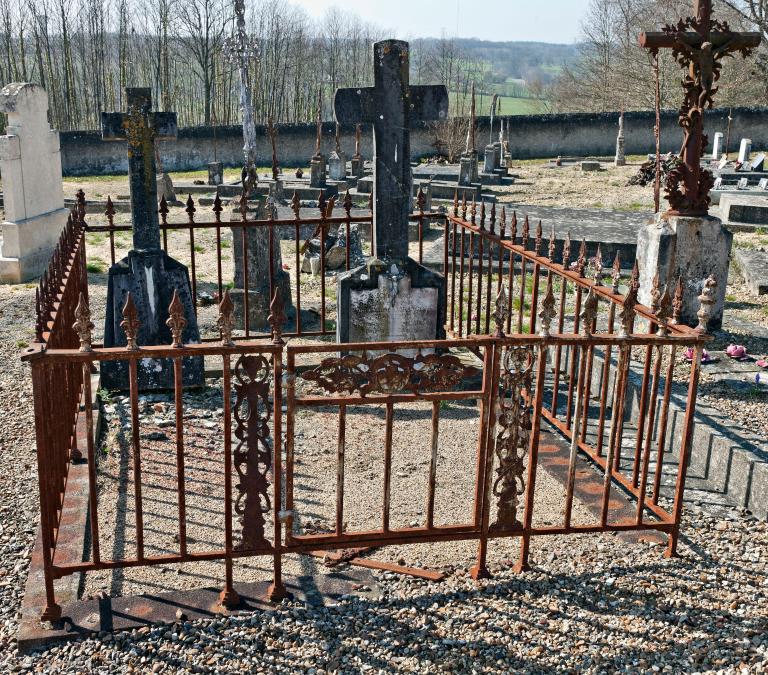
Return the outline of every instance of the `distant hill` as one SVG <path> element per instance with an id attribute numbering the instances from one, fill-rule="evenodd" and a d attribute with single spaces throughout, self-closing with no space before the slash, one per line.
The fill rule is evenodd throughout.
<path id="1" fill-rule="evenodd" d="M 458 38 L 452 41 L 470 58 L 487 63 L 491 67 L 487 79 L 488 83 L 502 84 L 517 80 L 549 82 L 559 73 L 563 65 L 573 63 L 578 57 L 579 44 L 555 44 L 539 42 L 524 42 L 520 41 L 500 42 L 487 41 L 471 38 Z M 412 41 L 415 48 L 424 47 L 429 48 L 439 41 L 435 38 L 425 38 Z"/>

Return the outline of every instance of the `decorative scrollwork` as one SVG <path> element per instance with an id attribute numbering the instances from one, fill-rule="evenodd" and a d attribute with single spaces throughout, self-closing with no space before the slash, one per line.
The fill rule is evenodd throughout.
<path id="1" fill-rule="evenodd" d="M 459 358 L 451 354 L 418 354 L 415 358 L 389 353 L 368 360 L 354 354 L 324 359 L 316 368 L 306 371 L 299 376 L 303 379 L 314 383 L 328 393 L 357 392 L 363 397 L 373 393 L 391 394 L 401 392 L 420 392 L 449 390 L 478 372 L 476 368 L 464 365 Z"/>
<path id="2" fill-rule="evenodd" d="M 272 467 L 272 446 L 269 430 L 271 411 L 269 400 L 271 367 L 269 361 L 263 355 L 243 355 L 238 360 L 234 368 L 236 401 L 234 408 L 235 428 L 234 435 L 238 442 L 233 454 L 233 464 L 238 475 L 236 487 L 238 494 L 233 507 L 242 527 L 241 540 L 234 547 L 239 550 L 262 550 L 271 546 L 265 535 L 266 515 L 272 508 L 269 493 L 270 482 L 267 477 Z"/>
<path id="3" fill-rule="evenodd" d="M 80 344 L 79 351 L 85 353 L 92 352 L 92 333 L 94 325 L 91 319 L 90 309 L 83 293 L 81 291 L 75 311 L 75 316 L 76 320 L 72 327 L 78 336 Z"/>
<path id="4" fill-rule="evenodd" d="M 183 331 L 187 324 L 187 320 L 184 316 L 184 307 L 182 303 L 177 289 L 174 289 L 174 293 L 169 308 L 169 317 L 165 322 L 171 331 L 172 337 L 172 347 L 177 348 L 183 347 L 182 336 Z"/>
<path id="5" fill-rule="evenodd" d="M 122 310 L 123 319 L 120 324 L 126 336 L 126 348 L 130 351 L 137 351 L 139 348 L 137 342 L 137 337 L 140 326 L 137 310 L 132 294 L 128 291 L 125 304 Z"/>
<path id="6" fill-rule="evenodd" d="M 497 498 L 497 515 L 491 529 L 512 529 L 522 527 L 517 518 L 518 500 L 525 490 L 524 463 L 528 452 L 531 429 L 531 411 L 524 394 L 530 392 L 533 358 L 533 351 L 530 346 L 524 347 L 508 347 L 503 358 L 497 417 L 499 428 L 496 438 L 495 451 L 497 459 L 496 476 L 493 486 L 493 493 Z"/>

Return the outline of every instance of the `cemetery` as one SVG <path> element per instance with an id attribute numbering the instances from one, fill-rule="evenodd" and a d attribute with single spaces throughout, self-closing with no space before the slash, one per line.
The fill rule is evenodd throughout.
<path id="1" fill-rule="evenodd" d="M 119 110 L 99 109 L 100 129 L 61 136 L 49 123 L 49 96 L 40 84 L 3 83 L 0 104 L 8 119 L 0 144 L 3 217 L 0 242 L 0 441 L 3 478 L 0 505 L 0 665 L 6 672 L 551 672 L 767 672 L 768 652 L 768 182 L 764 112 L 714 109 L 722 60 L 754 58 L 762 33 L 736 30 L 713 15 L 713 0 L 694 0 L 692 16 L 636 36 L 658 79 L 660 58 L 685 73 L 674 113 L 621 111 L 590 116 L 578 115 L 500 116 L 496 96 L 481 116 L 474 82 L 467 89 L 467 115 L 454 116 L 448 86 L 413 79 L 414 44 L 398 39 L 372 40 L 364 57 L 372 78 L 336 88 L 330 101 L 314 87 L 307 106 L 312 125 L 257 124 L 250 71 L 259 56 L 248 33 L 245 0 L 234 0 L 226 54 L 240 98 L 241 123 L 205 142 L 206 130 L 189 130 L 146 82 L 123 88 Z"/>

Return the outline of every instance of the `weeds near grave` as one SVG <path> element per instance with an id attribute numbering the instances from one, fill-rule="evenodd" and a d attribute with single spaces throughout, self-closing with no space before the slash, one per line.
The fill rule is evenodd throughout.
<path id="1" fill-rule="evenodd" d="M 94 257 L 87 262 L 86 267 L 87 272 L 92 273 L 103 274 L 106 270 L 106 262 L 100 258 Z"/>
<path id="2" fill-rule="evenodd" d="M 223 249 L 227 249 L 231 248 L 232 244 L 231 241 L 230 241 L 226 239 L 222 239 L 221 241 L 220 248 Z"/>
<path id="3" fill-rule="evenodd" d="M 735 295 L 731 294 L 726 294 L 725 299 L 726 301 L 731 302 L 736 302 L 739 300 L 738 299 Z"/>
<path id="4" fill-rule="evenodd" d="M 29 346 L 29 343 L 25 340 L 18 340 L 16 343 L 16 347 L 19 349 L 23 349 Z"/>
<path id="5" fill-rule="evenodd" d="M 196 253 L 202 253 L 206 250 L 205 249 L 202 245 L 196 244 L 193 248 Z"/>

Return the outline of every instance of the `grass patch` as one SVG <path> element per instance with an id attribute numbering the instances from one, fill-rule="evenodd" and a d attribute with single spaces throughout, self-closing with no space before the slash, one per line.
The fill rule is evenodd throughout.
<path id="1" fill-rule="evenodd" d="M 86 266 L 87 272 L 91 273 L 100 274 L 104 273 L 106 270 L 106 262 L 100 258 L 95 257 L 88 260 Z"/>
<path id="2" fill-rule="evenodd" d="M 195 252 L 198 253 L 202 253 L 206 250 L 205 249 L 202 245 L 198 244 L 194 244 L 196 245 L 193 247 Z"/>
<path id="3" fill-rule="evenodd" d="M 25 340 L 18 340 L 16 343 L 16 347 L 19 349 L 23 349 L 28 347 L 29 343 Z"/>

